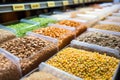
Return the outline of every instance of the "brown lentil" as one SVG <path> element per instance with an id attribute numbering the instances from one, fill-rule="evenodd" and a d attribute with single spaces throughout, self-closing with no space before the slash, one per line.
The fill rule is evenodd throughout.
<path id="1" fill-rule="evenodd" d="M 120 32 L 120 26 L 112 24 L 98 24 L 93 27 L 94 28 L 100 29 L 113 31 Z"/>
<path id="2" fill-rule="evenodd" d="M 52 54 L 48 53 L 53 50 L 53 53 L 55 48 L 56 50 L 56 46 L 52 43 L 42 39 L 36 37 L 28 36 L 27 36 L 22 38 L 17 38 L 6 42 L 2 44 L 1 43 L 1 48 L 2 48 L 13 54 L 19 58 L 20 58 L 21 61 L 20 62 L 23 73 L 24 74 L 25 74 L 31 70 L 35 68 L 39 65 L 39 63 L 46 60 L 53 55 L 52 52 L 50 53 Z M 44 47 L 47 47 L 47 50 L 46 48 Z M 45 48 L 45 51 L 44 49 Z"/>
<path id="3" fill-rule="evenodd" d="M 90 43 L 95 44 L 102 46 L 111 48 L 120 50 L 120 37 L 112 35 L 99 32 L 86 32 L 84 33 L 77 38 L 77 40 Z"/>
<path id="4" fill-rule="evenodd" d="M 13 33 L 12 33 L 8 31 L 0 29 L 0 43 L 4 42 L 5 41 L 9 40 L 16 37 L 15 36 Z"/>
<path id="5" fill-rule="evenodd" d="M 0 55 L 0 80 L 19 80 L 20 76 L 20 73 L 16 65 L 11 61 L 5 57 L 1 54 Z"/>
<path id="6" fill-rule="evenodd" d="M 79 77 L 84 79 L 85 80 L 112 80 L 112 77 L 118 65 L 119 61 L 119 60 L 113 57 L 105 56 L 107 55 L 102 55 L 97 52 L 89 52 L 84 50 L 80 50 L 73 48 L 69 47 L 67 48 L 66 48 L 59 52 L 53 57 L 47 61 L 47 63 L 58 68 L 75 75 Z"/>

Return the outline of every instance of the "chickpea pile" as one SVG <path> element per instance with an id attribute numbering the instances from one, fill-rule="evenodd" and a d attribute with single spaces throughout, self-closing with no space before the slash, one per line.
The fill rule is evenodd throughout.
<path id="1" fill-rule="evenodd" d="M 72 31 L 60 28 L 54 27 L 47 27 L 45 28 L 41 28 L 34 31 L 32 31 L 38 34 L 42 34 L 46 36 L 49 36 L 53 38 L 57 38 L 59 40 L 58 44 L 59 48 L 61 48 L 67 45 L 67 43 L 68 45 L 70 41 L 74 38 L 74 33 L 73 35 Z"/>
<path id="2" fill-rule="evenodd" d="M 2 55 L 0 53 L 0 80 L 19 80 L 20 76 L 19 70 L 18 70 L 16 65 L 11 61 Z"/>
<path id="3" fill-rule="evenodd" d="M 120 32 L 120 26 L 112 24 L 98 24 L 93 27 L 94 28 L 100 29 L 113 31 Z"/>
<path id="4" fill-rule="evenodd" d="M 5 41 L 9 40 L 16 37 L 15 36 L 13 33 L 12 33 L 8 31 L 0 29 L 0 43 L 4 42 Z"/>
<path id="5" fill-rule="evenodd" d="M 62 20 L 57 24 L 68 26 L 77 28 L 76 29 L 75 33 L 77 37 L 79 35 L 83 32 L 86 31 L 87 27 L 83 24 L 75 21 L 69 20 Z"/>
<path id="6" fill-rule="evenodd" d="M 114 73 L 118 65 L 119 61 L 118 59 L 104 55 L 102 55 L 96 52 L 91 52 L 83 50 L 79 50 L 74 48 L 69 47 L 67 48 L 66 48 L 59 52 L 53 57 L 47 61 L 47 63 L 58 68 L 63 70 L 74 75 L 84 79 L 85 80 L 111 80 Z"/>

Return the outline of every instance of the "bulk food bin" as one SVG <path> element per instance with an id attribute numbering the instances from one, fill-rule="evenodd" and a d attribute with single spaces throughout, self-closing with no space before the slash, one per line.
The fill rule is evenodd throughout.
<path id="1" fill-rule="evenodd" d="M 51 80 L 49 79 L 54 80 L 82 80 L 82 79 L 67 73 L 68 72 L 65 72 L 54 67 L 47 64 L 43 62 L 39 65 L 40 66 L 25 76 L 21 79 L 19 80 L 34 80 L 32 79 L 36 80 L 40 79 L 39 80 L 43 79 L 46 80 Z"/>
<path id="2" fill-rule="evenodd" d="M 104 80 L 114 80 L 113 78 L 117 77 L 115 76 L 120 74 L 118 72 L 119 65 L 119 61 L 120 63 L 119 59 L 109 56 L 110 55 L 108 51 L 106 54 L 92 49 L 86 50 L 86 47 L 82 46 L 82 48 L 80 44 L 77 44 L 77 46 L 73 44 L 70 44 L 70 45 L 60 51 L 56 54 L 46 61 L 46 63 L 57 68 L 67 72 L 83 79 L 84 80 L 94 80 L 92 79 L 97 80 L 102 79 L 102 80 L 106 79 Z M 108 59 L 110 60 L 107 60 Z"/>
<path id="3" fill-rule="evenodd" d="M 1 43 L 14 38 L 17 37 L 11 32 L 6 30 L 0 29 L 0 43 Z"/>
<path id="4" fill-rule="evenodd" d="M 56 45 L 54 45 L 56 44 L 52 42 L 47 39 L 43 38 L 45 39 L 43 39 L 37 36 L 28 33 L 27 36 L 20 38 L 16 38 L 3 43 L 4 44 L 0 44 L 0 47 L 5 50 L 5 51 L 10 53 L 15 56 L 17 57 L 15 58 L 17 58 L 19 62 L 18 62 L 21 67 L 22 73 L 24 75 L 26 74 L 37 67 L 39 64 L 41 62 L 46 60 L 50 57 L 57 52 L 58 49 Z"/>
<path id="5" fill-rule="evenodd" d="M 2 24 L 2 26 L 0 26 L 0 28 L 11 31 L 12 32 L 16 34 L 16 36 L 21 37 L 25 35 L 27 31 L 30 31 L 35 29 L 39 27 L 37 23 L 35 22 L 30 22 L 32 21 L 29 22 L 21 20 L 19 21 L 15 21 Z"/>
<path id="6" fill-rule="evenodd" d="M 53 39 L 58 40 L 58 41 L 57 45 L 60 50 L 62 48 L 69 44 L 72 39 L 75 38 L 75 34 L 73 33 L 75 29 L 73 28 L 66 28 L 56 25 L 52 26 L 50 26 L 45 28 L 41 28 L 33 31 L 32 33 L 33 33 L 39 36 L 40 35 L 48 37 Z"/>
<path id="7" fill-rule="evenodd" d="M 107 17 L 104 21 L 112 22 L 116 22 L 120 23 L 120 17 L 114 16 L 111 16 Z"/>
<path id="8" fill-rule="evenodd" d="M 51 24 L 51 26 L 55 26 L 62 27 L 65 29 L 67 28 L 68 30 L 68 28 L 72 30 L 73 32 L 71 32 L 75 34 L 75 36 L 78 36 L 79 35 L 87 29 L 86 25 L 80 22 L 69 19 L 64 19 L 66 20 L 62 20 L 55 24 Z M 72 29 L 70 28 L 74 28 L 74 31 Z"/>
<path id="9" fill-rule="evenodd" d="M 120 17 L 120 13 L 113 13 L 112 16 L 116 16 Z"/>
<path id="10" fill-rule="evenodd" d="M 80 22 L 85 23 L 87 27 L 90 27 L 95 24 L 95 23 L 99 21 L 99 18 L 97 16 L 84 14 L 77 14 L 77 17 L 72 18 L 70 19 L 76 21 Z"/>
<path id="11" fill-rule="evenodd" d="M 108 33 L 112 33 L 112 34 L 120 36 L 120 26 L 118 25 L 112 24 L 109 22 L 110 23 L 106 22 L 102 22 L 101 24 L 101 21 L 99 22 L 91 28 L 95 29 L 93 28 L 99 29 L 103 31 L 104 29 L 104 32 Z"/>
<path id="12" fill-rule="evenodd" d="M 110 32 L 112 33 L 108 32 L 108 33 L 105 31 L 94 29 L 88 29 L 87 31 L 82 34 L 74 40 L 71 41 L 71 43 L 74 42 L 83 46 L 84 48 L 84 46 L 88 48 L 89 48 L 89 45 L 91 49 L 93 49 L 103 51 L 111 53 L 112 56 L 116 56 L 116 57 L 120 58 L 120 36 L 119 38 L 120 34 L 117 34 L 116 32 L 117 36 L 115 36 L 115 33 L 114 33 Z M 82 45 L 83 44 L 85 45 Z M 102 47 L 102 50 L 101 49 Z"/>
<path id="13" fill-rule="evenodd" d="M 37 22 L 38 23 L 40 28 L 42 27 L 46 27 L 49 23 L 55 23 L 57 21 L 54 19 L 49 18 L 42 16 L 43 17 L 39 16 L 32 16 L 34 17 L 30 17 L 23 19 L 21 19 L 29 22 Z"/>
<path id="14" fill-rule="evenodd" d="M 0 48 L 0 80 L 19 80 L 21 76 L 21 72 L 19 64 L 17 63 L 17 59 L 10 54 L 8 52 L 8 56 L 5 51 Z"/>

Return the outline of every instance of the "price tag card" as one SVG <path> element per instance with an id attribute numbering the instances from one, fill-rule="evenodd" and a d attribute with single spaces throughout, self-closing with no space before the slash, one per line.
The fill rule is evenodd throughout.
<path id="1" fill-rule="evenodd" d="M 65 6 L 70 4 L 69 3 L 68 1 L 63 1 L 63 5 Z"/>
<path id="2" fill-rule="evenodd" d="M 13 4 L 15 5 L 11 5 L 13 6 L 13 10 L 16 11 L 25 10 L 25 8 L 24 4 Z"/>
<path id="3" fill-rule="evenodd" d="M 78 4 L 79 3 L 78 0 L 74 0 L 74 4 Z"/>
<path id="4" fill-rule="evenodd" d="M 79 0 L 80 3 L 83 3 L 83 0 Z"/>
<path id="5" fill-rule="evenodd" d="M 32 3 L 31 5 L 31 9 L 35 9 L 40 8 L 40 4 L 38 3 Z"/>
<path id="6" fill-rule="evenodd" d="M 48 3 L 47 1 L 48 7 L 55 7 L 55 2 L 53 1 L 49 1 Z"/>

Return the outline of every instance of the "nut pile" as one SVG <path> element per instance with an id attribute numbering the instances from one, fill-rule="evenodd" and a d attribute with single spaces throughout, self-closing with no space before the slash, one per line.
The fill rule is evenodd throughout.
<path id="1" fill-rule="evenodd" d="M 0 53 L 0 80 L 19 80 L 20 76 L 20 73 L 16 65 L 8 59 L 2 55 Z"/>
<path id="2" fill-rule="evenodd" d="M 85 80 L 112 80 L 112 77 L 114 73 L 117 68 L 119 61 L 118 59 L 104 55 L 102 55 L 96 52 L 91 52 L 83 50 L 79 50 L 74 48 L 69 47 L 67 48 L 66 48 L 59 52 L 53 57 L 47 61 L 47 63 L 58 68 L 75 75 L 76 76 L 77 76 L 84 79 Z"/>
<path id="3" fill-rule="evenodd" d="M 76 33 L 75 31 L 76 35 L 79 35 L 87 29 L 87 28 L 84 24 L 70 20 L 63 20 L 58 23 L 58 24 L 68 26 L 77 28 L 76 29 Z"/>
<path id="4" fill-rule="evenodd" d="M 38 71 L 40 72 L 35 72 L 28 77 L 22 80 L 62 80 L 58 78 L 49 73 L 44 72 L 42 71 Z"/>
<path id="5" fill-rule="evenodd" d="M 93 27 L 94 28 L 106 30 L 110 30 L 113 31 L 120 32 L 120 26 L 112 24 L 98 24 Z"/>
<path id="6" fill-rule="evenodd" d="M 25 74 L 31 70 L 37 67 L 41 61 L 45 61 L 46 60 L 52 55 L 54 55 L 51 53 L 55 51 L 52 49 L 56 48 L 55 47 L 53 43 L 46 41 L 42 39 L 30 36 L 26 36 L 22 38 L 17 38 L 6 42 L 2 44 L 1 43 L 1 48 L 2 48 L 8 51 L 16 56 L 21 59 L 21 65 L 23 72 L 23 74 Z M 53 50 L 52 52 L 49 51 Z M 46 48 L 47 46 L 47 50 Z M 44 49 L 45 47 L 45 51 Z"/>
<path id="7" fill-rule="evenodd" d="M 120 50 L 120 37 L 112 35 L 99 32 L 86 32 L 84 33 L 77 38 L 77 40 L 90 43 L 95 44 L 102 46 L 111 48 Z"/>
<path id="8" fill-rule="evenodd" d="M 15 36 L 13 33 L 12 33 L 8 31 L 0 29 L 0 43 L 4 42 L 5 41 L 9 40 L 16 37 Z"/>
<path id="9" fill-rule="evenodd" d="M 49 37 L 57 38 L 59 40 L 58 45 L 59 48 L 61 48 L 67 45 L 67 43 L 68 45 L 70 41 L 74 38 L 74 34 L 69 30 L 64 29 L 51 26 L 52 27 L 41 28 L 34 31 L 33 32 L 40 34 L 42 34 L 46 36 L 51 36 Z"/>

